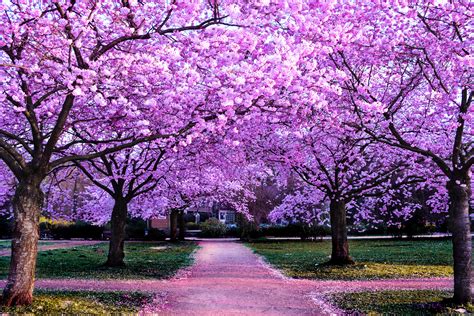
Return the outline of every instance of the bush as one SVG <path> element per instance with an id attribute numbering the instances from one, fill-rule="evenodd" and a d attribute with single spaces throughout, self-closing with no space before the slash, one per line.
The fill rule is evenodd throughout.
<path id="1" fill-rule="evenodd" d="M 227 227 L 225 236 L 228 237 L 233 237 L 240 238 L 242 234 L 242 229 L 238 227 Z"/>
<path id="2" fill-rule="evenodd" d="M 163 241 L 166 239 L 167 235 L 165 232 L 159 229 L 155 228 L 151 228 L 148 230 L 148 234 L 145 236 L 145 240 L 154 241 Z"/>
<path id="3" fill-rule="evenodd" d="M 216 218 L 210 218 L 205 222 L 201 224 L 201 235 L 202 237 L 206 237 L 215 238 L 224 236 L 226 232 L 226 225 L 222 223 Z"/>
<path id="4" fill-rule="evenodd" d="M 187 230 L 200 230 L 201 228 L 200 224 L 199 224 L 192 222 L 187 222 L 185 225 Z"/>
<path id="5" fill-rule="evenodd" d="M 241 230 L 240 239 L 246 241 L 248 241 L 262 237 L 262 230 L 258 228 L 258 227 L 255 222 L 251 221 L 251 222 L 247 221 L 243 221 Z"/>
<path id="6" fill-rule="evenodd" d="M 286 237 L 299 237 L 303 239 L 312 238 L 320 238 L 330 234 L 330 228 L 325 226 L 316 225 L 310 226 L 298 223 L 294 223 L 284 226 L 271 226 L 267 228 L 261 228 L 261 236 Z"/>
<path id="7" fill-rule="evenodd" d="M 40 223 L 40 231 L 43 238 L 47 237 L 55 239 L 69 239 L 73 238 L 96 239 L 102 239 L 103 227 L 93 225 L 80 221 L 73 223 L 64 223 L 44 222 Z"/>
<path id="8" fill-rule="evenodd" d="M 126 234 L 128 239 L 136 239 L 141 240 L 145 238 L 145 231 L 147 227 L 146 221 L 139 219 L 131 218 L 133 219 L 127 219 L 126 230 Z"/>

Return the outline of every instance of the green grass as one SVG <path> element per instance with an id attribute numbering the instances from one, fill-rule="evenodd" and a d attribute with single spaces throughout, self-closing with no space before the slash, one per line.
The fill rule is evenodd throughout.
<path id="1" fill-rule="evenodd" d="M 362 313 L 370 315 L 437 315 L 442 314 L 451 315 L 456 314 L 456 309 L 460 307 L 455 307 L 447 303 L 452 295 L 452 293 L 446 291 L 428 290 L 404 290 L 402 291 L 389 291 L 367 292 L 343 293 L 333 294 L 330 299 L 340 308 L 344 310 L 348 313 Z M 469 312 L 474 312 L 473 306 L 461 307 L 464 308 Z"/>
<path id="2" fill-rule="evenodd" d="M 0 305 L 0 313 L 40 315 L 97 315 L 128 314 L 137 313 L 141 307 L 151 302 L 153 298 L 152 294 L 147 294 L 136 292 L 127 293 L 123 292 L 101 292 L 71 291 L 37 291 L 35 294 L 33 304 L 29 306 L 9 308 Z"/>
<path id="3" fill-rule="evenodd" d="M 451 240 L 415 240 L 411 241 L 393 240 L 353 240 L 349 242 L 351 255 L 357 263 L 351 266 L 338 267 L 324 265 L 329 259 L 331 248 L 330 241 L 314 242 L 290 241 L 271 241 L 257 242 L 246 244 L 257 253 L 265 257 L 267 261 L 283 271 L 286 275 L 296 278 L 353 280 L 366 279 L 400 278 L 421 277 L 440 277 L 452 275 L 452 252 Z"/>
<path id="4" fill-rule="evenodd" d="M 0 251 L 5 250 L 6 250 L 10 249 L 11 245 L 11 240 L 0 240 Z M 49 245 L 57 243 L 58 242 L 46 241 L 39 241 L 39 245 Z"/>
<path id="5" fill-rule="evenodd" d="M 178 269 L 190 265 L 192 262 L 191 254 L 196 247 L 196 243 L 188 242 L 173 244 L 162 242 L 157 242 L 153 243 L 126 243 L 125 248 L 125 260 L 126 266 L 122 268 L 112 268 L 104 267 L 103 264 L 106 260 L 108 248 L 108 243 L 91 246 L 84 246 L 66 249 L 62 249 L 39 252 L 37 262 L 37 278 L 43 278 L 114 279 L 160 279 L 172 276 Z M 0 278 L 7 278 L 10 257 L 0 257 Z M 152 249 L 155 247 L 164 247 L 167 249 Z"/>

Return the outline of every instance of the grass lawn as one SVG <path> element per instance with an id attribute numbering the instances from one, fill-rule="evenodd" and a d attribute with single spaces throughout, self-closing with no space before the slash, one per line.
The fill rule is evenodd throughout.
<path id="1" fill-rule="evenodd" d="M 11 308 L 0 306 L 0 313 L 38 315 L 117 315 L 137 313 L 142 307 L 153 300 L 152 294 L 147 294 L 136 292 L 113 292 L 61 291 L 35 291 L 33 304 L 30 306 Z"/>
<path id="2" fill-rule="evenodd" d="M 10 248 L 11 245 L 11 241 L 9 240 L 0 240 L 0 250 L 5 250 L 6 248 Z"/>
<path id="3" fill-rule="evenodd" d="M 11 245 L 11 240 L 0 240 L 0 251 L 5 250 L 6 250 L 10 249 Z M 39 245 L 48 245 L 57 243 L 58 242 L 44 241 L 39 241 Z"/>
<path id="4" fill-rule="evenodd" d="M 134 242 L 125 244 L 125 260 L 126 266 L 122 268 L 109 268 L 102 266 L 106 260 L 108 249 L 108 243 L 99 244 L 92 246 L 82 246 L 73 248 L 44 251 L 38 253 L 36 278 L 85 278 L 90 279 L 94 278 L 99 279 L 159 279 L 172 276 L 177 270 L 192 263 L 191 253 L 196 249 L 196 244 L 191 242 L 185 242 L 174 244 L 165 242 L 143 243 L 138 243 Z M 0 278 L 7 278 L 10 257 L 0 257 Z"/>
<path id="5" fill-rule="evenodd" d="M 287 275 L 294 278 L 354 280 L 362 279 L 398 278 L 421 277 L 439 277 L 452 275 L 452 246 L 450 240 L 415 240 L 411 241 L 399 240 L 349 240 L 350 253 L 357 263 L 351 266 L 340 267 L 328 266 L 323 263 L 328 262 L 331 251 L 331 241 L 314 242 L 308 241 L 267 241 L 248 243 L 247 245 L 257 253 L 263 256 L 272 264 L 283 271 Z"/>
<path id="6" fill-rule="evenodd" d="M 369 315 L 450 315 L 457 314 L 455 309 L 459 307 L 452 307 L 446 302 L 453 294 L 447 291 L 425 290 L 411 291 L 405 290 L 403 291 L 387 291 L 367 292 L 343 293 L 333 294 L 331 298 L 334 304 L 348 313 L 358 314 L 361 313 Z M 464 307 L 467 312 L 474 312 L 473 306 Z"/>

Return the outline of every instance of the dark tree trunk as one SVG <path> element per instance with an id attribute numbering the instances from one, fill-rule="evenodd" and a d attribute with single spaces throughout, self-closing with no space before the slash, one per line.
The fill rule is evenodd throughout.
<path id="1" fill-rule="evenodd" d="M 185 233 L 186 227 L 185 229 L 184 214 L 184 210 L 180 210 L 178 214 L 178 218 L 179 234 L 178 238 L 180 241 L 184 241 L 185 239 Z"/>
<path id="2" fill-rule="evenodd" d="M 469 204 L 471 193 L 470 180 L 467 176 L 461 181 L 452 180 L 446 185 L 449 193 L 450 211 L 450 229 L 452 233 L 454 272 L 454 302 L 460 304 L 471 303 L 471 272 L 472 250 L 472 243 L 470 225 L 469 208 Z"/>
<path id="3" fill-rule="evenodd" d="M 354 264 L 353 259 L 349 255 L 349 247 L 347 237 L 346 209 L 345 201 L 340 201 L 332 200 L 330 203 L 330 216 L 332 244 L 332 251 L 331 258 L 329 263 L 337 265 Z"/>
<path id="4" fill-rule="evenodd" d="M 111 236 L 109 246 L 108 258 L 105 265 L 111 267 L 119 267 L 125 265 L 124 260 L 124 244 L 126 236 L 126 223 L 128 212 L 128 205 L 126 200 L 122 199 L 116 199 L 115 202 L 112 214 L 111 223 Z"/>
<path id="5" fill-rule="evenodd" d="M 33 176 L 23 180 L 18 185 L 13 199 L 14 219 L 14 224 L 12 240 L 12 252 L 8 280 L 3 292 L 3 304 L 7 306 L 23 305 L 27 305 L 32 303 L 39 233 L 39 220 L 43 199 L 43 194 L 40 188 L 41 178 Z"/>
<path id="6" fill-rule="evenodd" d="M 171 242 L 175 242 L 177 241 L 177 237 L 178 231 L 177 233 L 178 225 L 178 211 L 174 209 L 170 211 L 170 240 Z"/>

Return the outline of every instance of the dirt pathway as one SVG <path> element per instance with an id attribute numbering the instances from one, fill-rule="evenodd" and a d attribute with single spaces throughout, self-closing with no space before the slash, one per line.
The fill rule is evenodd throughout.
<path id="1" fill-rule="evenodd" d="M 38 249 L 39 247 L 39 251 L 45 251 L 59 249 L 71 248 L 79 246 L 84 246 L 93 245 L 105 242 L 103 241 L 80 240 L 48 240 L 48 244 L 39 244 Z M 7 250 L 1 250 L 0 252 L 0 256 L 10 256 L 11 252 L 11 248 Z"/>
<path id="2" fill-rule="evenodd" d="M 313 303 L 309 293 L 300 287 L 293 287 L 291 280 L 284 279 L 276 272 L 263 263 L 251 250 L 239 243 L 231 242 L 210 242 L 200 242 L 201 247 L 197 253 L 195 265 L 187 272 L 187 277 L 170 282 L 169 287 L 168 304 L 166 310 L 173 314 L 186 315 L 322 315 L 327 312 Z"/>

